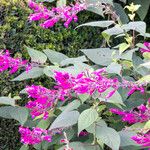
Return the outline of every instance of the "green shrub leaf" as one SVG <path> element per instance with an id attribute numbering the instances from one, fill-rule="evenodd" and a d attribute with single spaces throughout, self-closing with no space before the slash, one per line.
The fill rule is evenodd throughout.
<path id="1" fill-rule="evenodd" d="M 58 128 L 62 128 L 69 127 L 77 123 L 78 118 L 79 116 L 79 112 L 77 111 L 70 111 L 68 112 L 67 110 L 66 112 L 62 112 L 54 121 L 50 127 L 50 130 Z"/>
<path id="2" fill-rule="evenodd" d="M 49 49 L 42 50 L 44 51 L 44 52 L 47 56 L 51 63 L 55 64 L 56 63 L 60 64 L 63 60 L 68 59 L 68 57 L 67 56 L 63 54 Z"/>
<path id="3" fill-rule="evenodd" d="M 40 51 L 38 51 L 28 47 L 26 47 L 31 58 L 31 61 L 34 62 L 41 63 L 42 64 L 46 62 L 47 58 L 47 56 L 43 53 Z"/>
<path id="4" fill-rule="evenodd" d="M 31 79 L 39 77 L 44 74 L 43 72 L 43 68 L 35 67 L 34 66 L 31 70 L 27 71 L 24 72 L 12 80 L 13 81 L 20 81 L 28 79 Z"/>
<path id="5" fill-rule="evenodd" d="M 15 106 L 15 99 L 7 97 L 0 97 L 0 104 L 10 105 Z"/>
<path id="6" fill-rule="evenodd" d="M 88 109 L 87 109 L 82 112 L 79 117 L 78 122 L 78 134 L 83 130 L 90 126 L 92 124 L 97 120 L 98 116 L 98 114 L 96 110 L 92 108 Z"/>
<path id="7" fill-rule="evenodd" d="M 112 56 L 112 50 L 111 50 L 108 48 L 99 48 L 95 49 L 83 49 L 81 50 L 90 60 L 96 64 L 100 65 L 105 66 L 109 65 L 112 61 L 111 54 Z"/>
<path id="8" fill-rule="evenodd" d="M 104 126 L 106 127 L 97 127 L 96 130 L 96 137 L 99 139 L 113 150 L 119 150 L 120 142 L 120 137 L 117 131 L 116 131 L 112 128 L 108 127 Z"/>

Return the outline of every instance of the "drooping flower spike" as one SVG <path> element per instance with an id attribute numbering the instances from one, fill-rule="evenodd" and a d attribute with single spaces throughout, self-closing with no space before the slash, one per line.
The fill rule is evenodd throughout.
<path id="1" fill-rule="evenodd" d="M 122 121 L 125 122 L 129 122 L 127 123 L 132 124 L 140 122 L 142 122 L 140 123 L 148 121 L 150 118 L 150 109 L 149 107 L 142 104 L 141 105 L 136 108 L 137 109 L 133 109 L 130 111 L 123 111 L 119 109 L 114 108 L 110 109 L 111 112 L 118 115 L 122 117 Z"/>
<path id="2" fill-rule="evenodd" d="M 25 87 L 30 99 L 31 98 L 35 100 L 31 100 L 27 103 L 26 107 L 31 110 L 31 114 L 32 118 L 34 118 L 38 116 L 43 115 L 43 119 L 47 119 L 49 114 L 49 111 L 54 108 L 57 103 L 58 99 L 59 100 L 63 101 L 67 99 L 71 99 L 73 95 L 77 97 L 82 94 L 87 94 L 92 96 L 96 91 L 99 95 L 99 97 L 100 97 L 102 93 L 111 88 L 113 89 L 106 95 L 105 99 L 108 99 L 113 96 L 118 89 L 118 88 L 122 86 L 122 85 L 118 80 L 117 78 L 108 78 L 104 75 L 105 71 L 104 69 L 100 69 L 91 73 L 87 73 L 83 72 L 79 74 L 75 77 L 68 73 L 59 72 L 57 71 L 55 72 L 55 76 L 56 86 L 54 86 L 54 90 L 51 90 L 41 86 L 36 86 L 34 85 Z M 128 89 L 134 90 L 131 94 L 137 90 L 144 92 L 143 91 L 143 87 L 138 87 L 137 85 L 133 84 L 133 88 L 130 84 Z M 126 88 L 128 88 L 128 86 L 126 83 Z M 124 85 L 123 88 L 125 88 Z"/>
<path id="3" fill-rule="evenodd" d="M 20 59 L 22 58 L 12 58 L 10 55 L 9 51 L 7 49 L 5 52 L 1 52 L 0 55 L 0 72 L 2 72 L 8 70 L 9 70 L 9 73 L 12 74 L 18 71 L 19 68 L 25 67 L 27 69 L 29 67 L 27 61 L 25 60 Z"/>
<path id="4" fill-rule="evenodd" d="M 78 1 L 74 4 L 69 5 L 71 6 L 54 7 L 50 10 L 48 10 L 44 5 L 43 7 L 42 3 L 38 4 L 34 2 L 31 0 L 29 0 L 29 7 L 35 12 L 32 14 L 30 14 L 29 19 L 31 21 L 36 21 L 43 20 L 43 23 L 40 24 L 41 27 L 46 28 L 50 28 L 54 26 L 57 22 L 62 21 L 64 22 L 64 25 L 67 29 L 69 26 L 69 25 L 72 21 L 77 22 L 78 19 L 77 14 L 81 11 L 86 9 L 87 7 L 85 3 L 81 3 Z"/>

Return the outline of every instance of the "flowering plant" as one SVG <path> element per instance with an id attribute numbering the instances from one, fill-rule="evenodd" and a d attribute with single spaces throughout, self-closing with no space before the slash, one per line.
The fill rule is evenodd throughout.
<path id="1" fill-rule="evenodd" d="M 92 49 L 81 49 L 84 55 L 76 58 L 71 58 L 61 53 L 46 49 L 42 52 L 26 47 L 31 58 L 31 61 L 23 60 L 19 58 L 12 58 L 8 50 L 5 50 L 0 53 L 0 72 L 7 71 L 11 74 L 16 72 L 20 69 L 25 68 L 25 71 L 12 80 L 19 81 L 38 77 L 44 74 L 51 78 L 55 84 L 49 89 L 40 85 L 28 85 L 19 94 L 27 94 L 30 99 L 24 107 L 17 106 L 15 98 L 1 97 L 0 103 L 13 106 L 5 106 L 0 108 L 1 116 L 18 120 L 20 124 L 19 130 L 21 137 L 21 142 L 24 144 L 21 149 L 29 149 L 31 145 L 36 149 L 57 149 L 62 150 L 95 149 L 95 150 L 104 149 L 108 147 L 114 150 L 133 148 L 138 149 L 150 147 L 150 142 L 149 138 L 150 128 L 149 122 L 150 116 L 150 103 L 148 89 L 150 79 L 149 70 L 149 58 L 150 46 L 149 42 L 141 43 L 137 43 L 136 39 L 140 36 L 145 38 L 150 36 L 146 31 L 146 24 L 142 21 L 135 21 L 137 11 L 141 6 L 133 4 L 123 7 L 129 11 L 128 17 L 125 13 L 123 8 L 119 4 L 115 4 L 111 1 L 105 0 L 101 1 L 83 0 L 78 0 L 68 6 L 65 1 L 58 1 L 57 6 L 49 9 L 42 4 L 29 0 L 29 7 L 34 11 L 29 17 L 29 21 L 39 21 L 42 28 L 51 28 L 59 21 L 64 22 L 64 26 L 68 28 L 72 21 L 77 22 L 78 20 L 77 14 L 81 11 L 86 10 L 98 13 L 100 15 L 108 17 L 108 20 L 96 21 L 83 24 L 76 27 L 76 29 L 87 26 L 91 26 L 104 28 L 102 34 L 104 40 L 100 48 Z M 113 41 L 120 37 L 120 44 L 114 46 Z M 124 12 L 124 20 L 120 15 L 120 11 Z M 120 115 L 123 123 L 120 125 Z M 47 59 L 53 64 L 49 65 Z M 121 10 L 116 11 L 116 7 Z"/>

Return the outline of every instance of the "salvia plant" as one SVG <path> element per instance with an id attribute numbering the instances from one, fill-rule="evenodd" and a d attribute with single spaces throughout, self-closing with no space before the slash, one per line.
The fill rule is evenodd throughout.
<path id="1" fill-rule="evenodd" d="M 48 8 L 40 1 L 37 2 L 29 0 L 28 5 L 34 11 L 29 17 L 29 22 L 38 21 L 37 24 L 46 30 L 49 30 L 59 22 L 63 23 L 64 27 L 68 28 L 71 23 L 78 21 L 78 13 L 81 11 L 91 11 L 105 17 L 100 21 L 89 22 L 76 27 L 75 30 L 88 26 L 101 28 L 103 39 L 102 44 L 99 48 L 91 49 L 85 49 L 79 50 L 84 54 L 76 58 L 71 58 L 61 53 L 48 49 L 43 50 L 43 52 L 38 51 L 27 46 L 26 48 L 32 60 L 24 60 L 20 58 L 13 58 L 8 50 L 1 51 L 0 56 L 0 72 L 9 71 L 10 75 L 20 70 L 25 71 L 11 81 L 19 81 L 36 78 L 45 75 L 53 82 L 53 86 L 49 89 L 40 85 L 28 85 L 19 93 L 22 95 L 28 95 L 28 101 L 25 107 L 21 107 L 16 104 L 16 100 L 21 97 L 16 96 L 0 97 L 0 103 L 8 106 L 0 106 L 0 117 L 16 119 L 20 124 L 19 130 L 21 137 L 21 143 L 25 144 L 20 149 L 27 150 L 32 146 L 36 149 L 81 150 L 97 150 L 110 149 L 115 150 L 148 149 L 150 146 L 150 95 L 149 91 L 150 71 L 150 42 L 146 41 L 150 36 L 146 31 L 146 23 L 142 21 L 137 21 L 142 4 L 138 4 L 132 3 L 123 7 L 119 3 L 115 3 L 111 0 L 77 0 L 69 4 L 64 0 L 57 0 L 57 7 Z M 113 43 L 119 43 L 115 46 Z"/>

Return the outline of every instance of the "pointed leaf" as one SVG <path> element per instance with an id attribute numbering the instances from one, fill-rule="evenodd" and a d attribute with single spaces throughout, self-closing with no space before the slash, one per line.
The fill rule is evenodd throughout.
<path id="1" fill-rule="evenodd" d="M 89 26 L 98 27 L 102 27 L 103 28 L 108 27 L 113 24 L 114 24 L 114 21 L 93 21 L 95 22 L 91 22 L 83 24 L 82 24 L 76 27 L 77 28 L 84 26 Z"/>
<path id="2" fill-rule="evenodd" d="M 26 108 L 22 107 L 16 107 L 15 109 L 10 111 L 10 114 L 12 118 L 20 122 L 22 126 L 27 120 L 28 116 L 28 110 Z"/>
<path id="3" fill-rule="evenodd" d="M 51 63 L 52 62 L 53 64 L 57 63 L 59 64 L 64 60 L 70 58 L 62 53 L 57 52 L 49 49 L 46 49 L 42 51 L 44 51 L 44 52 L 47 56 Z"/>
<path id="4" fill-rule="evenodd" d="M 41 52 L 28 47 L 26 47 L 31 58 L 31 61 L 34 62 L 41 63 L 42 64 L 46 62 L 47 58 L 47 56 L 43 53 Z"/>
<path id="5" fill-rule="evenodd" d="M 113 150 L 119 150 L 120 142 L 120 137 L 118 133 L 113 128 L 107 127 L 97 127 L 96 130 L 96 137 L 99 139 Z"/>
<path id="6" fill-rule="evenodd" d="M 105 66 L 109 65 L 112 61 L 111 54 L 112 56 L 112 51 L 108 48 L 98 48 L 96 49 L 83 49 L 81 50 L 90 60 L 96 64 L 100 65 Z"/>
<path id="7" fill-rule="evenodd" d="M 61 64 L 60 62 L 61 66 L 64 66 L 77 63 L 82 62 L 80 63 L 87 62 L 88 61 L 85 56 L 81 56 L 79 57 L 73 58 L 69 58 L 62 61 L 61 60 Z"/>
<path id="8" fill-rule="evenodd" d="M 28 79 L 36 78 L 39 77 L 44 74 L 43 72 L 43 68 L 35 67 L 34 66 L 31 70 L 27 71 L 24 72 L 12 80 L 13 81 L 20 81 Z"/>
<path id="9" fill-rule="evenodd" d="M 78 122 L 78 134 L 83 130 L 90 126 L 92 124 L 97 120 L 98 116 L 98 114 L 96 110 L 92 108 L 88 109 L 87 109 L 82 112 L 79 117 Z"/>
<path id="10" fill-rule="evenodd" d="M 58 128 L 62 128 L 69 127 L 77 123 L 77 121 L 79 116 L 79 112 L 77 111 L 68 111 L 70 112 L 66 111 L 68 112 L 62 112 L 54 121 L 50 127 L 49 131 L 50 130 Z"/>
<path id="11" fill-rule="evenodd" d="M 15 106 L 15 99 L 7 97 L 0 97 L 0 104 L 10 105 Z"/>

